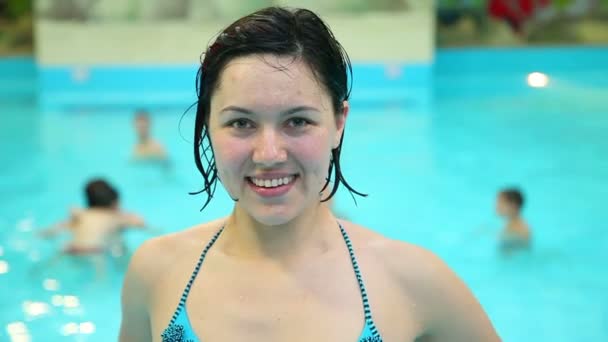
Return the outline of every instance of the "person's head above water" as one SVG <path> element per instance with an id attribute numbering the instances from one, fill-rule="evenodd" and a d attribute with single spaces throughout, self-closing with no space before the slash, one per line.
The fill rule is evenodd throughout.
<path id="1" fill-rule="evenodd" d="M 207 196 L 203 209 L 213 196 L 217 180 L 221 179 L 222 183 L 232 198 L 254 216 L 264 216 L 258 202 L 288 202 L 295 206 L 310 206 L 311 202 L 331 198 L 341 184 L 354 193 L 361 195 L 348 184 L 341 172 L 340 157 L 345 121 L 349 110 L 350 80 L 352 76 L 351 64 L 346 53 L 324 22 L 310 10 L 272 7 L 263 9 L 239 19 L 223 30 L 206 50 L 197 77 L 198 99 L 194 143 L 196 164 L 204 179 L 204 188 L 199 193 L 205 192 Z M 332 186 L 327 198 L 320 198 L 319 194 L 332 180 Z M 272 210 L 289 210 L 277 203 Z"/>
<path id="2" fill-rule="evenodd" d="M 88 208 L 109 209 L 114 209 L 118 206 L 119 196 L 117 190 L 113 187 L 106 181 L 102 179 L 93 179 L 86 184 L 85 189 L 85 195 Z"/>
<path id="3" fill-rule="evenodd" d="M 499 192 L 497 200 L 497 210 L 498 214 L 502 216 L 511 217 L 518 216 L 523 208 L 524 202 L 524 197 L 520 190 L 513 188 L 507 188 Z"/>
<path id="4" fill-rule="evenodd" d="M 135 128 L 140 139 L 146 139 L 149 137 L 150 125 L 150 119 L 149 114 L 146 110 L 140 109 L 135 112 Z"/>

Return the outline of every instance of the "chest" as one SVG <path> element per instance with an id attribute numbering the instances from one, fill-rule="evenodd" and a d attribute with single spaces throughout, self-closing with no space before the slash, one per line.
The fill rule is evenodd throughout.
<path id="1" fill-rule="evenodd" d="M 237 264 L 206 260 L 190 289 L 185 306 L 190 323 L 197 337 L 203 342 L 212 341 L 331 341 L 358 342 L 365 325 L 365 317 L 362 292 L 349 259 L 331 258 L 318 262 L 314 262 L 295 271 L 285 272 L 279 268 L 250 264 Z M 414 341 L 416 325 L 408 323 L 407 304 L 401 306 L 399 295 L 380 271 L 370 271 L 364 282 L 370 284 L 372 309 L 383 330 L 390 329 L 385 335 L 398 337 L 397 341 Z M 154 303 L 151 313 L 153 336 L 159 336 L 166 327 L 178 303 L 179 299 L 188 278 L 159 288 L 157 298 L 165 298 Z M 396 323 L 400 325 L 396 328 L 391 326 Z"/>

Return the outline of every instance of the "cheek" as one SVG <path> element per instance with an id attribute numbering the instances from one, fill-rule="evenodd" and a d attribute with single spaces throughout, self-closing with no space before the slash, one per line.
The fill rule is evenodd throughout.
<path id="1" fill-rule="evenodd" d="M 239 171 L 241 166 L 247 159 L 249 155 L 249 149 L 246 143 L 240 142 L 225 136 L 218 135 L 212 140 L 213 146 L 213 150 L 217 168 L 221 178 L 225 178 L 230 175 Z"/>
<path id="2" fill-rule="evenodd" d="M 299 140 L 299 141 L 293 143 L 292 153 L 303 166 L 305 168 L 316 175 L 325 179 L 329 165 L 331 144 L 328 140 L 326 136 L 320 135 L 318 136 L 312 136 L 304 141 Z"/>
<path id="3" fill-rule="evenodd" d="M 498 205 L 498 209 L 501 214 L 510 214 L 512 211 L 512 209 L 507 203 L 501 202 Z"/>

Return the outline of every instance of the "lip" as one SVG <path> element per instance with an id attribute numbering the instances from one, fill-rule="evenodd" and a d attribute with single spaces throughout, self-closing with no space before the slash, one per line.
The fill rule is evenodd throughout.
<path id="1" fill-rule="evenodd" d="M 289 177 L 294 177 L 298 175 L 295 173 L 281 172 L 275 171 L 277 172 L 266 172 L 254 175 L 248 176 L 246 177 L 249 178 L 254 178 L 264 180 L 269 179 L 273 179 Z"/>
<path id="2" fill-rule="evenodd" d="M 259 179 L 273 179 L 287 177 L 295 177 L 289 184 L 280 185 L 272 188 L 260 187 L 254 184 L 251 179 L 252 177 L 246 177 L 246 182 L 251 189 L 258 195 L 265 198 L 270 198 L 282 196 L 286 194 L 295 184 L 299 178 L 298 174 L 278 173 L 266 173 L 262 175 L 257 175 L 253 177 Z"/>

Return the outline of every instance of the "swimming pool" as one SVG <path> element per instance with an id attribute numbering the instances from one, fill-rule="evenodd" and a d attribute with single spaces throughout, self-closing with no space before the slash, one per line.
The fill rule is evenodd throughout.
<path id="1" fill-rule="evenodd" d="M 605 231 L 608 214 L 603 201 L 608 195 L 608 105 L 608 48 L 556 49 L 537 50 L 453 50 L 439 51 L 429 92 L 431 101 L 415 101 L 396 90 L 394 100 L 354 100 L 343 151 L 345 174 L 356 188 L 371 195 L 355 206 L 347 193 L 338 193 L 338 211 L 389 236 L 420 244 L 438 253 L 472 287 L 504 341 L 608 341 L 608 238 Z M 117 185 L 125 208 L 144 214 L 149 222 L 165 231 L 175 231 L 229 212 L 231 201 L 223 194 L 200 214 L 201 198 L 186 194 L 200 186 L 191 156 L 192 113 L 180 120 L 184 108 L 153 108 L 153 132 L 169 149 L 174 167 L 167 171 L 150 165 L 133 165 L 128 162 L 133 136 L 131 111 L 121 107 L 103 109 L 83 106 L 65 111 L 38 108 L 30 101 L 37 83 L 27 79 L 13 86 L 0 84 L 5 95 L 11 88 L 16 94 L 0 98 L 0 341 L 115 341 L 120 318 L 119 293 L 123 275 L 117 272 L 100 281 L 93 281 L 85 265 L 65 260 L 50 266 L 46 265 L 58 243 L 35 239 L 35 231 L 64 217 L 70 205 L 82 205 L 81 186 L 92 176 L 104 176 Z M 502 224 L 493 213 L 495 191 L 506 185 L 521 185 L 529 200 L 524 212 L 534 231 L 535 252 L 507 259 L 497 256 L 494 236 Z M 535 70 L 549 75 L 548 87 L 530 88 L 525 77 Z M 134 247 L 150 236 L 140 233 L 128 233 L 129 246 Z"/>

